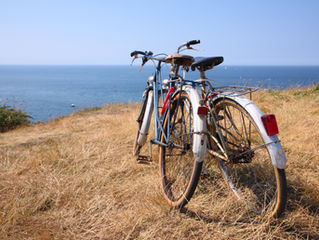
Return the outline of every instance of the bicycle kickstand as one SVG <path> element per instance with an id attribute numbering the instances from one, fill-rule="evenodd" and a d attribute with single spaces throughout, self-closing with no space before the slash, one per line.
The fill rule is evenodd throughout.
<path id="1" fill-rule="evenodd" d="M 200 178 L 203 178 L 201 179 L 206 178 L 210 175 L 209 174 L 206 167 L 205 162 L 203 162 L 203 169 L 201 173 Z"/>

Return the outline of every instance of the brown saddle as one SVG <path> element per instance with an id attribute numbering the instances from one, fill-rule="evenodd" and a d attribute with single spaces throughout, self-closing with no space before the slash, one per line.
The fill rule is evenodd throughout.
<path id="1" fill-rule="evenodd" d="M 181 54 L 177 53 L 174 53 L 166 57 L 165 61 L 167 62 L 165 63 L 175 64 L 185 66 L 191 66 L 194 61 L 194 58 L 192 56 L 188 55 Z"/>

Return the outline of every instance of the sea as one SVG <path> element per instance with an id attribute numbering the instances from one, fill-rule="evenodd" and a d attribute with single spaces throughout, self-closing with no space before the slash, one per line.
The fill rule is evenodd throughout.
<path id="1" fill-rule="evenodd" d="M 148 77 L 152 74 L 154 70 L 153 66 L 145 66 L 139 73 L 138 66 L 120 65 L 122 66 L 100 65 L 79 65 L 75 66 L 65 65 L 0 65 L 0 105 L 6 104 L 22 110 L 27 113 L 32 117 L 31 121 L 34 122 L 40 121 L 45 122 L 71 113 L 75 111 L 92 107 L 100 107 L 107 104 L 120 102 L 125 103 L 133 103 L 141 101 L 141 96 L 146 84 Z M 206 76 L 224 86 L 235 85 L 256 86 L 261 88 L 270 89 L 281 89 L 310 87 L 319 84 L 319 66 L 218 66 L 213 69 L 208 71 Z M 187 79 L 195 79 L 199 77 L 198 73 L 190 72 L 186 76 Z M 163 72 L 163 79 L 169 71 L 168 67 L 164 67 Z"/>

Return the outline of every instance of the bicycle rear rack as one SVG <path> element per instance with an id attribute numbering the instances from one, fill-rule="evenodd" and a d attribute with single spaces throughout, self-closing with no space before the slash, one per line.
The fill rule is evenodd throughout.
<path id="1" fill-rule="evenodd" d="M 230 96 L 240 96 L 253 93 L 254 92 L 259 90 L 259 88 L 258 87 L 254 87 L 236 86 L 225 86 L 221 87 L 215 87 L 213 88 L 213 92 L 225 97 Z"/>

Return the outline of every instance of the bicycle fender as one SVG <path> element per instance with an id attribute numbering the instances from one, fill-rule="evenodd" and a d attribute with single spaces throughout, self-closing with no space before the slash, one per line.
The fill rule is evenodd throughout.
<path id="1" fill-rule="evenodd" d="M 206 116 L 199 115 L 197 114 L 197 110 L 200 105 L 200 89 L 188 85 L 184 85 L 183 87 L 183 91 L 184 91 L 189 95 L 192 105 L 193 109 L 194 123 L 194 131 L 195 133 L 193 139 L 193 151 L 194 157 L 197 162 L 202 162 L 204 159 L 206 154 L 207 148 L 207 137 L 206 135 L 207 131 L 206 120 Z"/>
<path id="2" fill-rule="evenodd" d="M 153 88 L 149 86 L 147 87 L 146 87 L 144 91 L 142 97 L 143 95 L 143 102 L 142 106 L 140 110 L 140 112 L 137 119 L 137 122 L 141 122 L 143 119 L 144 114 L 147 101 L 149 90 L 150 92 Z"/>
<path id="3" fill-rule="evenodd" d="M 150 124 L 152 114 L 153 110 L 153 90 L 149 90 L 147 96 L 146 104 L 145 109 L 146 107 L 144 114 L 142 124 L 140 129 L 140 133 L 138 138 L 137 143 L 139 146 L 143 146 L 145 143 L 146 142 Z"/>
<path id="4" fill-rule="evenodd" d="M 232 100 L 237 103 L 247 111 L 253 119 L 257 125 L 259 129 L 263 139 L 265 143 L 269 153 L 272 161 L 272 165 L 273 165 L 280 169 L 285 169 L 287 159 L 282 147 L 279 139 L 277 135 L 269 136 L 267 134 L 261 119 L 261 116 L 264 115 L 263 113 L 251 100 L 244 96 L 217 96 L 216 100 L 215 101 L 222 98 L 224 99 L 228 99 Z"/>

